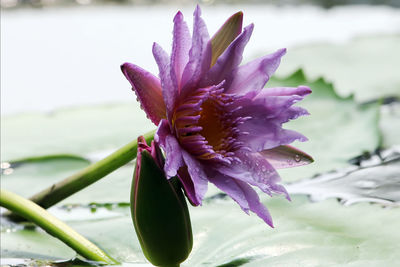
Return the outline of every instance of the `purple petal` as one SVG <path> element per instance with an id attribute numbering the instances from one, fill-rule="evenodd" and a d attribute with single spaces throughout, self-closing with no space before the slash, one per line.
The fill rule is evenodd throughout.
<path id="1" fill-rule="evenodd" d="M 177 96 L 178 95 L 176 77 L 171 75 L 171 67 L 168 55 L 157 43 L 153 43 L 153 54 L 159 68 L 159 74 L 161 81 L 162 91 L 167 113 L 169 121 L 172 114 Z"/>
<path id="2" fill-rule="evenodd" d="M 166 156 L 166 160 L 164 168 L 167 178 L 170 178 L 177 175 L 177 172 L 184 164 L 181 151 L 182 151 L 182 149 L 179 144 L 175 137 L 169 134 L 166 138 L 166 146 L 163 148 L 165 152 Z"/>
<path id="3" fill-rule="evenodd" d="M 218 169 L 219 172 L 223 174 L 234 178 L 250 184 L 259 188 L 265 193 L 270 195 L 274 192 L 280 194 L 284 194 L 288 200 L 290 199 L 288 194 L 284 187 L 278 184 L 280 181 L 280 176 L 269 162 L 259 153 L 255 152 L 251 152 L 243 150 L 235 151 L 235 156 L 239 158 L 241 162 L 235 162 L 230 165 L 226 166 L 220 166 Z"/>
<path id="4" fill-rule="evenodd" d="M 193 206 L 197 206 L 201 204 L 201 200 L 199 200 L 196 196 L 195 188 L 192 180 L 188 172 L 187 166 L 183 166 L 185 167 L 180 168 L 178 172 L 178 176 L 184 188 L 184 191 L 189 201 Z"/>
<path id="5" fill-rule="evenodd" d="M 228 79 L 227 88 L 227 93 L 234 93 L 243 95 L 249 92 L 253 91 L 257 92 L 263 88 L 272 75 L 276 70 L 280 64 L 281 58 L 286 52 L 286 49 L 280 49 L 274 53 L 252 61 L 244 65 L 237 68 L 233 71 L 231 75 L 232 79 Z"/>
<path id="6" fill-rule="evenodd" d="M 131 84 L 132 88 L 135 92 L 140 102 L 143 109 L 146 113 L 149 118 L 153 123 L 157 125 L 161 119 L 166 117 L 166 110 L 164 101 L 162 95 L 160 80 L 156 77 L 150 73 L 139 67 L 133 64 L 129 63 L 124 63 L 121 67 L 122 72 Z"/>
<path id="7" fill-rule="evenodd" d="M 249 134 L 239 137 L 240 141 L 244 142 L 246 146 L 257 152 L 264 150 L 273 148 L 282 145 L 286 145 L 296 141 L 304 142 L 308 140 L 305 136 L 295 131 L 282 128 L 280 123 L 276 123 L 275 121 L 261 120 L 256 118 L 247 121 L 242 125 L 238 127 Z"/>
<path id="8" fill-rule="evenodd" d="M 176 15 L 174 19 L 173 41 L 171 57 L 171 63 L 173 74 L 170 75 L 176 75 L 177 84 L 178 88 L 180 88 L 182 76 L 185 67 L 189 60 L 189 51 L 191 43 L 191 38 L 190 34 L 189 29 L 186 23 L 183 19 L 183 14 L 179 11 Z"/>
<path id="9" fill-rule="evenodd" d="M 293 96 L 291 95 L 305 96 L 311 93 L 312 92 L 310 88 L 306 86 L 300 86 L 296 87 L 285 87 L 271 88 L 267 88 L 263 90 L 263 94 L 266 96 Z"/>
<path id="10" fill-rule="evenodd" d="M 261 203 L 258 194 L 249 185 L 241 181 L 236 181 L 238 184 L 242 189 L 247 200 L 249 204 L 250 210 L 255 213 L 269 225 L 269 226 L 274 227 L 273 225 L 272 218 L 269 212 L 265 206 Z"/>
<path id="11" fill-rule="evenodd" d="M 236 179 L 217 172 L 213 172 L 213 174 L 208 176 L 209 181 L 215 185 L 219 189 L 227 194 L 236 202 L 237 202 L 242 209 L 242 210 L 248 214 L 250 209 L 248 202 L 242 190 L 238 184 L 237 183 Z"/>
<path id="12" fill-rule="evenodd" d="M 239 65 L 242 60 L 243 51 L 245 47 L 251 36 L 254 26 L 252 23 L 251 25 L 247 26 L 243 31 L 229 46 L 218 59 L 214 66 L 210 70 L 202 80 L 200 84 L 202 88 L 209 85 L 217 84 L 226 79 L 229 74 Z"/>
<path id="13" fill-rule="evenodd" d="M 303 95 L 284 95 L 280 96 L 270 95 L 270 90 L 264 90 L 252 98 L 243 97 L 240 102 L 241 109 L 237 111 L 235 115 L 241 117 L 252 117 L 238 127 L 243 132 L 249 133 L 240 137 L 240 140 L 248 146 L 254 151 L 260 151 L 273 148 L 282 145 L 286 145 L 296 140 L 303 141 L 307 141 L 307 138 L 295 131 L 283 129 L 282 124 L 288 121 L 308 114 L 306 110 L 297 106 L 293 107 L 293 104 L 303 99 L 304 96 L 308 92 L 303 89 L 307 87 L 301 87 Z M 293 88 L 292 91 L 299 90 Z"/>
<path id="14" fill-rule="evenodd" d="M 210 67 L 211 59 L 211 42 L 209 42 L 209 36 L 207 28 L 205 23 L 201 17 L 201 11 L 199 6 L 197 6 L 194 15 L 193 34 L 192 41 L 192 45 L 189 54 L 189 61 L 184 70 L 181 83 L 183 87 L 182 91 L 186 91 L 190 90 L 197 84 L 199 80 Z"/>
<path id="15" fill-rule="evenodd" d="M 211 67 L 214 65 L 219 57 L 241 32 L 242 30 L 243 12 L 237 12 L 229 18 L 227 20 L 211 39 L 212 52 L 212 56 Z"/>
<path id="16" fill-rule="evenodd" d="M 201 203 L 204 196 L 207 191 L 208 184 L 208 180 L 203 168 L 204 168 L 202 164 L 188 153 L 184 150 L 182 150 L 182 154 L 183 158 L 184 161 L 187 166 L 188 172 L 193 182 L 195 191 L 196 198 L 199 203 Z"/>
<path id="17" fill-rule="evenodd" d="M 268 118 L 274 118 L 279 116 L 283 113 L 288 111 L 291 107 L 291 106 L 304 98 L 304 96 L 298 95 L 285 95 L 279 96 L 269 95 L 268 90 L 263 90 L 251 100 L 251 103 L 246 103 L 246 107 L 243 108 L 241 112 L 252 112 L 250 113 L 255 114 L 262 112 Z M 307 111 L 301 108 L 295 108 L 294 110 L 290 110 L 290 112 L 296 111 L 300 113 L 296 118 L 302 115 L 308 115 Z M 254 109 L 257 109 L 259 111 L 256 113 L 254 112 Z"/>
<path id="18" fill-rule="evenodd" d="M 214 184 L 221 190 L 228 194 L 233 200 L 237 202 L 244 212 L 245 211 L 248 215 L 248 211 L 250 210 L 255 213 L 269 225 L 273 227 L 272 219 L 270 214 L 267 209 L 260 201 L 258 194 L 246 183 L 228 176 L 221 174 L 217 174 L 209 178 L 210 182 Z"/>
<path id="19" fill-rule="evenodd" d="M 158 128 L 154 136 L 154 140 L 163 147 L 165 144 L 166 137 L 171 134 L 169 123 L 166 119 L 162 119 L 159 124 Z"/>
<path id="20" fill-rule="evenodd" d="M 164 170 L 168 179 L 172 177 L 177 175 L 177 172 L 184 164 L 181 151 L 183 151 L 176 139 L 170 132 L 169 124 L 166 120 L 162 120 L 155 136 L 155 140 L 163 149 L 166 155 Z"/>
<path id="21" fill-rule="evenodd" d="M 295 167 L 300 166 L 306 165 L 311 163 L 314 161 L 312 157 L 304 152 L 298 149 L 288 145 L 283 146 L 279 146 L 271 149 L 261 151 L 260 154 L 262 154 L 274 168 L 278 169 Z"/>

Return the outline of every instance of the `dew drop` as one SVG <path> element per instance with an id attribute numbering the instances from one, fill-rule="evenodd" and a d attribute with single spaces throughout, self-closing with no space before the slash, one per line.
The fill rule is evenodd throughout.
<path id="1" fill-rule="evenodd" d="M 362 189 L 374 189 L 378 186 L 376 182 L 375 181 L 367 180 L 360 180 L 355 183 L 356 186 Z"/>
<path id="2" fill-rule="evenodd" d="M 262 169 L 262 171 L 265 172 L 266 170 L 266 168 L 263 164 Z"/>
<path id="3" fill-rule="evenodd" d="M 301 161 L 301 157 L 300 156 L 296 154 L 294 157 L 294 158 L 296 162 L 300 162 Z"/>
<path id="4" fill-rule="evenodd" d="M 288 165 L 293 165 L 293 161 L 290 159 L 287 160 Z"/>

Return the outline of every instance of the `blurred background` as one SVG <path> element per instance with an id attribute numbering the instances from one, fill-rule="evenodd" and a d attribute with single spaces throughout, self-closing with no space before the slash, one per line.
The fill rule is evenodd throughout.
<path id="1" fill-rule="evenodd" d="M 286 46 L 289 51 L 276 75 L 283 76 L 290 74 L 299 67 L 305 67 L 305 72 L 311 77 L 323 76 L 329 81 L 333 81 L 342 96 L 362 90 L 356 97 L 362 101 L 367 101 L 377 96 L 374 92 L 386 90 L 390 96 L 400 83 L 398 72 L 399 62 L 400 0 L 271 0 L 267 1 L 211 0 L 198 1 L 126 0 L 122 1 L 100 0 L 1 0 L 1 111 L 3 115 L 40 111 L 50 112 L 58 108 L 108 103 L 135 102 L 130 86 L 121 73 L 119 67 L 123 62 L 132 62 L 157 74 L 156 66 L 151 53 L 152 42 L 157 41 L 168 51 L 171 44 L 172 19 L 177 10 L 182 10 L 188 23 L 192 22 L 192 14 L 195 4 L 200 4 L 211 36 L 226 19 L 237 10 L 245 11 L 244 24 L 255 23 L 255 32 L 245 51 L 244 62 L 259 56 Z M 372 52 L 375 63 L 369 64 L 368 57 Z M 383 38 L 387 41 L 377 43 L 373 42 Z M 382 86 L 382 80 L 391 82 Z M 383 79 L 371 79 L 375 75 Z M 365 37 L 373 39 L 366 42 Z"/>

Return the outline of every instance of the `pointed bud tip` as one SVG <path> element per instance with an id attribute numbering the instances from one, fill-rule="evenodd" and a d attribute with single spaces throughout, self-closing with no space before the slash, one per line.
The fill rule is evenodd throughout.
<path id="1" fill-rule="evenodd" d="M 175 16 L 173 20 L 176 24 L 177 21 L 182 21 L 183 19 L 183 15 L 181 11 L 178 11 Z"/>

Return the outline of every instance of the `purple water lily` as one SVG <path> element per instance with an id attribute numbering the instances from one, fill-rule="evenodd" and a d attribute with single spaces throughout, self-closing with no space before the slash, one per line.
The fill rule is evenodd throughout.
<path id="1" fill-rule="evenodd" d="M 281 128 L 282 124 L 303 115 L 309 114 L 305 109 L 292 105 L 312 91 L 306 86 L 278 88 L 263 88 L 277 68 L 286 50 L 281 49 L 272 54 L 262 57 L 240 66 L 243 51 L 252 33 L 254 25 L 250 24 L 242 30 L 243 13 L 239 12 L 230 17 L 211 39 L 201 15 L 201 11 L 198 6 L 194 13 L 193 37 L 191 35 L 181 12 L 177 13 L 174 20 L 172 52 L 170 57 L 157 43 L 153 44 L 153 54 L 159 68 L 159 78 L 135 65 L 128 63 L 122 65 L 122 71 L 133 87 L 142 106 L 151 121 L 158 126 L 155 138 L 167 155 L 164 170 L 168 178 L 178 175 L 182 183 L 188 198 L 193 205 L 200 205 L 210 182 L 230 196 L 247 213 L 254 212 L 268 224 L 273 227 L 271 216 L 252 186 L 258 187 L 270 196 L 274 193 L 283 194 L 290 200 L 288 193 L 283 186 L 279 184 L 280 178 L 276 169 L 298 166 L 312 162 L 312 157 L 288 145 L 296 140 L 307 141 L 306 137 L 294 131 Z"/>

